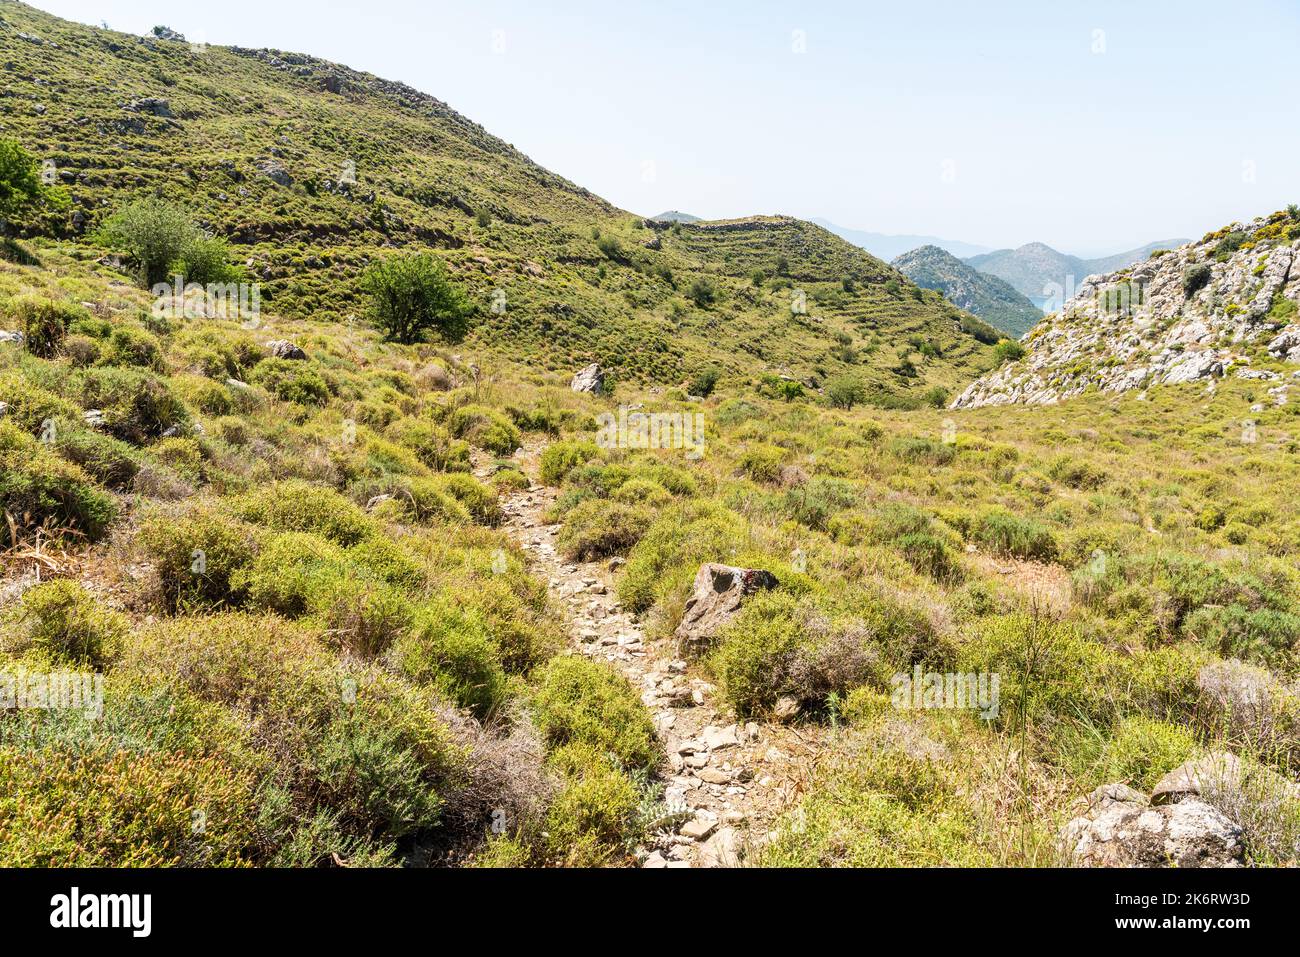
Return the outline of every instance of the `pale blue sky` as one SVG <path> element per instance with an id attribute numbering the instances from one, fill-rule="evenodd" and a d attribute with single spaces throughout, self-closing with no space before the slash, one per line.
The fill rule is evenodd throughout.
<path id="1" fill-rule="evenodd" d="M 1300 29 L 1298 0 L 1007 0 L 978 3 L 944 0 L 658 2 L 369 0 L 359 3 L 240 0 L 194 3 L 165 0 L 36 0 L 36 5 L 63 17 L 137 33 L 161 22 L 207 43 L 265 46 L 311 53 L 413 85 L 444 100 L 546 166 L 625 208 L 648 215 L 673 207 L 711 218 L 778 211 L 877 232 L 930 234 L 997 247 L 1039 240 L 1080 256 L 1110 252 L 1169 236 L 1189 236 L 1300 201 L 1300 108 L 1295 69 Z"/>

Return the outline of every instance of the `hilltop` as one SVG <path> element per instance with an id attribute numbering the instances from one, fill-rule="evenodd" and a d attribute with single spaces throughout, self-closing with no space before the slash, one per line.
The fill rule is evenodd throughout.
<path id="1" fill-rule="evenodd" d="M 1010 403 L 1049 404 L 1093 390 L 1114 393 L 1206 379 L 1213 391 L 1215 379 L 1230 375 L 1275 384 L 1269 395 L 1283 405 L 1292 372 L 1280 361 L 1300 357 L 1300 327 L 1294 324 L 1300 293 L 1300 271 L 1292 266 L 1300 240 L 1300 215 L 1293 209 L 1246 223 L 1230 225 L 1175 250 L 1160 252 L 1134 266 L 1088 279 L 1060 313 L 1045 318 L 1026 339 L 1027 356 L 972 384 L 953 404 L 957 408 Z"/>
<path id="2" fill-rule="evenodd" d="M 896 258 L 892 264 L 920 286 L 938 291 L 955 305 L 985 320 L 998 329 L 1018 338 L 1026 333 L 1042 316 L 1041 311 L 1006 282 L 990 274 L 980 272 L 946 251 L 935 246 L 923 246 Z"/>
<path id="3" fill-rule="evenodd" d="M 938 297 L 923 295 L 905 277 L 825 230 L 789 219 L 778 230 L 755 222 L 753 238 L 685 223 L 666 225 L 632 215 L 544 168 L 432 95 L 299 52 L 192 45 L 68 23 L 20 4 L 4 5 L 0 42 L 9 66 L 3 130 L 55 168 L 73 203 L 66 221 L 30 225 L 75 239 L 88 237 L 106 211 L 129 199 L 154 192 L 192 207 L 205 227 L 232 240 L 265 299 L 282 315 L 345 321 L 360 310 L 355 278 L 367 263 L 395 248 L 428 248 L 444 259 L 479 307 L 466 342 L 492 347 L 508 357 L 559 371 L 597 360 L 618 379 L 676 385 L 709 366 L 733 376 L 788 375 L 816 388 L 836 374 L 857 374 L 879 395 L 914 404 L 933 389 L 951 390 L 993 365 L 990 346 L 962 328 L 963 317 Z M 898 348 L 912 349 L 916 375 L 895 375 Z"/>
<path id="4" fill-rule="evenodd" d="M 653 220 L 661 222 L 675 222 L 692 223 L 699 222 L 702 218 L 690 214 L 674 210 L 670 210 L 649 218 Z"/>

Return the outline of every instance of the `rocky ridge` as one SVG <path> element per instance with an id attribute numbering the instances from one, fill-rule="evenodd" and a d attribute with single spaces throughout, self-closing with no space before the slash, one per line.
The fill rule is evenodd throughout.
<path id="1" fill-rule="evenodd" d="M 1300 247 L 1300 213 L 1293 209 L 1232 226 L 1118 272 L 1089 276 L 1061 312 L 1045 317 L 1025 340 L 1027 355 L 975 381 L 951 403 L 954 409 L 1011 404 L 1050 405 L 1093 389 L 1112 394 L 1231 375 L 1279 383 L 1299 373 L 1251 368 L 1252 361 L 1269 358 L 1300 363 L 1300 266 L 1294 266 Z"/>

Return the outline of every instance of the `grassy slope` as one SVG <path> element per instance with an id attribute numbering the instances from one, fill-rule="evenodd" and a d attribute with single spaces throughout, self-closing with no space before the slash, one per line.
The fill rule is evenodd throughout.
<path id="1" fill-rule="evenodd" d="M 446 257 L 483 307 L 498 287 L 509 297 L 504 318 L 485 313 L 473 336 L 516 358 L 559 369 L 597 358 L 622 376 L 674 384 L 702 365 L 718 363 L 743 376 L 783 365 L 800 378 L 819 378 L 860 365 L 829 354 L 838 333 L 863 346 L 877 336 L 892 350 L 911 332 L 951 350 L 951 358 L 928 362 L 921 378 L 901 380 L 870 360 L 859 370 L 889 390 L 917 395 L 935 384 L 950 389 L 989 365 L 989 348 L 953 330 L 949 308 L 931 297 L 903 307 L 879 288 L 888 278 L 912 288 L 901 275 L 822 229 L 796 222 L 776 240 L 766 229 L 751 236 L 694 231 L 666 236 L 661 251 L 644 248 L 656 232 L 592 194 L 547 171 L 438 100 L 402 86 L 304 55 L 213 47 L 196 53 L 188 44 L 136 37 L 63 22 L 20 4 L 5 4 L 0 49 L 13 65 L 1 109 L 4 132 L 74 176 L 68 188 L 90 227 L 104 207 L 153 190 L 190 203 L 211 228 L 240 242 L 278 313 L 339 320 L 362 309 L 353 283 L 359 267 L 391 246 L 428 246 Z M 789 255 L 795 279 L 827 285 L 857 276 L 858 290 L 819 302 L 822 323 L 791 329 L 788 295 L 754 293 L 747 266 L 775 273 L 778 246 Z M 709 310 L 688 306 L 681 294 L 701 275 L 716 280 L 720 301 Z M 130 111 L 125 106 L 148 96 L 168 99 L 171 118 Z M 268 161 L 280 164 L 294 182 L 283 187 L 257 171 Z M 346 162 L 354 163 L 357 185 L 343 193 L 335 187 Z M 596 233 L 616 238 L 618 251 L 597 248 Z M 19 30 L 51 42 L 39 45 L 16 38 Z"/>
<path id="2" fill-rule="evenodd" d="M 927 383 L 982 359 L 936 300 L 888 288 L 891 271 L 804 224 L 772 218 L 659 232 L 674 271 L 711 278 L 727 292 L 718 308 L 684 315 L 681 363 L 706 360 L 738 369 L 702 407 L 623 382 L 614 401 L 575 396 L 566 389 L 569 353 L 510 337 L 526 367 L 480 338 L 455 348 L 391 346 L 321 303 L 347 301 L 348 271 L 382 242 L 380 232 L 339 232 L 307 196 L 250 178 L 249 223 L 273 230 L 253 251 L 278 263 L 329 255 L 332 264 L 276 279 L 263 330 L 230 322 L 151 319 L 147 296 L 78 242 L 33 241 L 43 267 L 0 264 L 0 325 L 10 328 L 23 295 L 89 306 L 62 352 L 43 359 L 0 345 L 0 463 L 6 484 L 58 474 L 83 498 L 19 525 L 21 543 L 3 556 L 7 586 L 42 568 L 94 595 L 5 588 L 0 637 L 5 663 L 38 671 L 90 664 L 107 672 L 105 721 L 32 710 L 0 724 L 0 859 L 7 863 L 379 863 L 448 851 L 493 863 L 621 863 L 640 832 L 649 732 L 635 694 L 604 674 L 553 661 L 559 625 L 517 554 L 491 525 L 496 486 L 519 480 L 507 469 L 482 487 L 464 481 L 464 441 L 488 460 L 528 429 L 550 441 L 590 440 L 594 413 L 631 399 L 655 409 L 702 409 L 709 425 L 707 456 L 696 464 L 675 452 L 612 452 L 566 479 L 565 537 L 600 539 L 617 504 L 634 540 L 618 588 L 662 635 L 674 627 L 697 562 L 726 559 L 773 569 L 783 586 L 754 604 L 703 669 L 741 716 L 765 717 L 779 696 L 798 698 L 804 721 L 836 724 L 812 790 L 762 858 L 772 864 L 1044 863 L 1074 797 L 1107 780 L 1149 784 L 1198 748 L 1232 747 L 1291 777 L 1300 737 L 1295 696 L 1300 492 L 1291 462 L 1300 440 L 1295 404 L 1249 413 L 1260 388 L 1228 379 L 1211 399 L 1194 386 L 1153 389 L 1147 402 L 1090 395 L 1052 408 L 890 412 L 763 400 L 746 380 L 755 369 L 815 360 L 794 354 L 827 344 L 816 318 L 869 344 L 871 334 L 952 336 Z M 635 320 L 666 336 L 654 309 L 571 277 L 597 267 L 592 198 L 552 183 L 535 209 L 523 201 L 509 216 L 545 215 L 552 223 L 489 228 L 583 256 L 536 252 L 547 278 L 520 296 L 560 289 L 592 326 L 556 311 L 550 335 L 602 336 Z M 1002 673 L 1003 713 L 991 726 L 966 713 L 898 713 L 887 707 L 891 674 L 917 663 L 936 669 Z M 115 198 L 150 180 L 199 204 L 214 223 L 226 208 L 201 181 L 187 194 L 169 156 L 134 147 L 116 165 L 78 195 Z M 1293 800 L 1253 800 L 1247 839 L 1251 861 L 1295 861 L 1300 818 Z M 284 336 L 303 344 L 321 388 L 295 393 L 258 346 Z M 91 542 L 62 520 L 94 496 L 108 496 L 117 515 Z M 0 15 L 70 47 L 92 33 L 7 5 Z M 238 60 L 263 89 L 302 84 L 280 110 L 312 108 L 305 79 Z M 104 399 L 171 395 L 166 416 L 203 427 L 166 439 L 150 405 Z M 5 124 L 28 139 L 44 136 L 21 95 L 3 100 Z M 609 210 L 599 225 L 640 258 L 638 221 Z M 122 443 L 103 443 L 76 421 L 85 408 L 106 408 Z M 286 549 L 320 567 L 289 602 Z M 607 262 L 605 281 L 658 290 L 646 275 Z M 149 332 L 155 357 L 116 349 L 113 336 Z M 888 339 L 863 365 L 887 382 L 895 343 Z M 1266 690 L 1247 713 L 1232 708 L 1244 675 Z M 510 808 L 508 834 L 483 847 L 492 808 Z M 755 290 L 751 269 L 772 270 L 784 254 L 791 275 Z M 789 314 L 791 288 L 810 293 L 809 319 Z M 436 216 L 468 236 L 472 218 L 439 207 Z M 201 582 L 189 577 L 194 547 L 212 553 Z M 43 448 L 35 438 L 52 415 L 62 438 Z M 445 255 L 464 264 L 482 252 L 444 242 Z M 40 48 L 12 50 L 34 78 Z M 194 841 L 190 810 L 206 810 L 206 836 Z M 601 504 L 632 477 L 637 484 L 618 503 Z M 772 351 L 762 358 L 739 354 L 743 341 Z M 1241 441 L 1244 418 L 1257 422 L 1256 442 Z M 257 109 L 221 121 L 259 125 Z M 56 58 L 74 101 L 78 79 Z M 396 497 L 363 513 L 377 492 Z M 159 135 L 158 150 L 189 148 Z M 298 500 L 302 513 L 267 508 Z"/>

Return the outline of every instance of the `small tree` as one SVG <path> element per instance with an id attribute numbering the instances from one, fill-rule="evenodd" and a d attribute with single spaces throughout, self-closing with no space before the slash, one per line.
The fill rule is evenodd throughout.
<path id="1" fill-rule="evenodd" d="M 447 341 L 455 341 L 463 336 L 472 307 L 462 292 L 452 283 L 442 262 L 430 254 L 411 254 L 392 258 L 372 264 L 362 276 L 361 287 L 369 296 L 372 319 L 388 338 L 407 344 L 419 341 L 428 329 L 436 329 Z"/>
<path id="2" fill-rule="evenodd" d="M 67 204 L 66 195 L 42 183 L 38 168 L 37 160 L 16 141 L 9 139 L 0 139 L 0 236 L 8 232 L 8 220 L 29 206 L 41 201 Z"/>
<path id="3" fill-rule="evenodd" d="M 203 235 L 193 223 L 189 212 L 184 207 L 156 198 L 149 198 L 125 206 L 113 213 L 104 223 L 100 231 L 100 242 L 126 252 L 139 266 L 141 283 L 147 288 L 167 280 L 170 270 Z"/>
<path id="4" fill-rule="evenodd" d="M 863 401 L 866 395 L 865 385 L 856 376 L 846 374 L 835 377 L 828 382 L 826 388 L 827 399 L 833 407 L 845 409 L 850 409 L 855 405 Z"/>
<path id="5" fill-rule="evenodd" d="M 688 289 L 687 296 L 698 308 L 707 308 L 715 302 L 717 297 L 716 287 L 707 279 L 702 277 L 694 280 Z"/>

